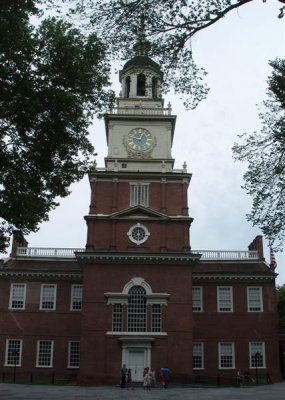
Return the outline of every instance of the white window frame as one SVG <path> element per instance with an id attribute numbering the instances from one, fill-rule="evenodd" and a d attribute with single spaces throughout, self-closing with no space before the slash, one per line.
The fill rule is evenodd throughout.
<path id="1" fill-rule="evenodd" d="M 81 311 L 82 309 L 82 299 L 83 285 L 81 284 L 73 284 L 71 287 L 71 293 L 70 310 L 73 311 Z M 77 288 L 81 288 L 81 296 L 80 298 L 75 296 L 76 294 L 76 290 Z M 76 302 L 81 302 L 81 304 L 80 308 L 74 307 Z"/>
<path id="2" fill-rule="evenodd" d="M 20 282 L 18 283 L 11 283 L 10 288 L 10 294 L 9 305 L 9 309 L 18 310 L 24 310 L 26 306 L 26 286 L 28 286 L 24 283 L 20 283 Z M 23 295 L 22 296 L 17 298 L 17 296 L 14 292 L 14 290 L 16 286 L 19 286 L 24 287 Z M 17 307 L 13 306 L 13 302 L 17 302 L 15 301 L 21 301 L 23 302 L 23 306 L 21 307 Z"/>
<path id="3" fill-rule="evenodd" d="M 142 205 L 143 206 L 148 207 L 149 203 L 149 183 L 130 183 L 130 206 Z"/>
<path id="4" fill-rule="evenodd" d="M 80 367 L 80 341 L 72 340 L 68 342 L 68 368 L 70 368 L 75 369 Z M 78 349 L 78 364 L 76 365 L 71 365 L 72 349 L 72 344 L 73 344 L 75 343 L 77 344 L 79 348 Z"/>
<path id="5" fill-rule="evenodd" d="M 154 332 L 161 332 L 162 330 L 162 305 L 158 303 L 155 303 L 151 304 L 151 331 Z"/>
<path id="6" fill-rule="evenodd" d="M 22 361 L 22 352 L 23 340 L 21 339 L 15 339 L 9 338 L 11 339 L 6 339 L 5 358 L 5 366 L 14 366 L 21 367 Z M 16 350 L 20 353 L 17 356 L 17 362 L 15 365 L 15 361 L 14 357 L 11 363 L 9 361 L 10 355 L 9 357 L 10 349 L 10 345 L 13 343 L 11 342 L 16 342 L 20 345 L 16 347 L 20 348 L 18 349 L 20 350 Z"/>
<path id="7" fill-rule="evenodd" d="M 265 311 L 263 309 L 263 288 L 259 286 L 250 286 L 248 287 L 247 288 L 247 308 L 248 312 L 261 312 Z M 259 293 L 259 299 L 257 300 L 259 303 L 259 307 L 255 307 L 254 304 L 255 301 L 256 303 L 256 299 L 251 298 L 250 294 L 252 289 Z"/>
<path id="8" fill-rule="evenodd" d="M 202 312 L 203 310 L 203 287 L 197 286 L 192 286 L 192 311 L 195 312 Z M 196 292 L 199 292 L 199 299 L 195 299 L 194 296 L 194 292 L 196 289 Z M 198 303 L 195 307 L 194 302 L 194 300 L 201 305 L 198 305 Z"/>
<path id="9" fill-rule="evenodd" d="M 54 341 L 52 340 L 38 340 L 37 343 L 37 350 L 36 363 L 36 367 L 39 368 L 51 368 L 53 367 L 53 363 L 54 345 Z M 45 343 L 43 342 L 49 343 L 51 344 L 50 353 L 50 364 L 48 365 L 41 365 L 39 364 L 40 358 L 40 349 L 41 343 Z"/>
<path id="10" fill-rule="evenodd" d="M 235 343 L 233 342 L 228 342 L 224 341 L 226 342 L 219 342 L 218 346 L 219 356 L 219 369 L 226 370 L 230 370 L 235 369 Z M 222 356 L 224 355 L 222 349 L 223 345 L 229 346 L 230 345 L 231 345 L 231 349 L 232 365 L 228 367 L 222 366 Z"/>
<path id="11" fill-rule="evenodd" d="M 114 303 L 113 306 L 112 325 L 112 331 L 115 332 L 121 332 L 123 327 L 123 305 L 120 303 Z"/>
<path id="12" fill-rule="evenodd" d="M 233 290 L 232 286 L 218 286 L 217 289 L 217 311 L 221 313 L 229 313 L 233 312 Z M 220 290 L 225 290 L 223 289 L 228 289 L 230 293 L 230 305 L 229 310 L 221 309 L 226 307 L 222 307 L 222 303 L 221 302 L 222 300 L 220 294 Z"/>
<path id="13" fill-rule="evenodd" d="M 255 359 L 253 358 L 257 351 L 258 352 L 262 355 L 262 366 L 257 365 L 257 369 L 265 369 L 266 367 L 266 359 L 265 346 L 265 342 L 259 341 L 251 341 L 253 342 L 249 342 L 249 354 L 250 368 L 255 369 L 256 369 Z M 258 345 L 258 349 L 256 350 L 253 349 L 253 346 L 255 346 Z"/>
<path id="14" fill-rule="evenodd" d="M 204 343 L 202 342 L 193 342 L 192 344 L 192 366 L 193 370 L 200 370 L 204 369 Z M 194 359 L 193 361 L 194 356 L 199 357 L 201 357 L 201 367 L 196 367 L 193 365 L 194 363 Z M 200 355 L 194 354 L 194 346 L 197 345 L 200 347 Z"/>
<path id="15" fill-rule="evenodd" d="M 57 284 L 42 284 L 41 287 L 40 304 L 40 310 L 49 311 L 51 311 L 56 310 L 56 306 L 57 288 Z M 44 295 L 44 288 L 48 286 L 54 288 L 53 297 L 50 301 L 51 302 L 53 302 L 53 306 L 52 308 L 48 308 L 44 307 L 43 306 L 44 301 L 48 301 L 49 300 L 45 300 Z"/>

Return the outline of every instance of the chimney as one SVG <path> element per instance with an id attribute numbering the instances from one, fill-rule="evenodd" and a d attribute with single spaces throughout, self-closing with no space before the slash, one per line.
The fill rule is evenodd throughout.
<path id="1" fill-rule="evenodd" d="M 28 243 L 20 230 L 14 230 L 13 233 L 12 248 L 10 256 L 12 257 L 16 257 L 17 253 L 17 248 L 20 247 L 28 247 Z"/>
<path id="2" fill-rule="evenodd" d="M 259 258 L 261 260 L 266 260 L 264 259 L 263 244 L 263 239 L 261 235 L 258 235 L 252 242 L 248 247 L 249 252 L 250 251 L 254 250 L 258 252 Z"/>

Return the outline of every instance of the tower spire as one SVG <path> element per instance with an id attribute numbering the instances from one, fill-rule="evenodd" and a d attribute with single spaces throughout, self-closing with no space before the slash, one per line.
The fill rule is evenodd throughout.
<path id="1" fill-rule="evenodd" d="M 141 13 L 140 19 L 140 23 L 139 25 L 137 42 L 134 44 L 133 48 L 136 54 L 137 55 L 148 56 L 148 54 L 151 48 L 151 42 L 146 38 L 145 21 L 145 17 L 144 13 Z"/>

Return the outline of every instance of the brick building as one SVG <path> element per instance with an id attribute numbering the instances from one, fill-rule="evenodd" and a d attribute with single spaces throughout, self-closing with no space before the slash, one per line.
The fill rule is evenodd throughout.
<path id="1" fill-rule="evenodd" d="M 175 169 L 171 151 L 174 136 L 176 116 L 172 115 L 170 105 L 165 107 L 161 92 L 163 76 L 159 66 L 146 55 L 138 55 L 126 63 L 120 74 L 122 89 L 117 106 L 105 117 L 108 151 L 104 168 L 94 168 L 90 173 L 91 200 L 89 214 L 85 217 L 87 225 L 87 241 L 85 249 L 48 249 L 30 248 L 20 232 L 15 232 L 10 259 L 0 262 L 0 373 L 10 372 L 14 367 L 23 372 L 53 371 L 58 374 L 75 373 L 78 383 L 118 383 L 120 366 L 125 364 L 132 369 L 133 381 L 141 381 L 144 367 L 156 368 L 169 367 L 174 378 L 181 379 L 192 376 L 235 377 L 238 370 L 257 372 L 263 377 L 268 370 L 275 381 L 280 378 L 278 332 L 275 293 L 275 274 L 264 260 L 261 236 L 257 236 L 246 251 L 195 251 L 191 249 L 189 231 L 193 219 L 189 216 L 187 191 L 191 178 L 185 164 L 181 170 Z"/>

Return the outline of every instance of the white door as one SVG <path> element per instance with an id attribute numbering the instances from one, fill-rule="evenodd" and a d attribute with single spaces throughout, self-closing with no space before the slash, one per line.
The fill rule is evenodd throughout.
<path id="1" fill-rule="evenodd" d="M 133 382 L 143 381 L 143 371 L 145 367 L 144 363 L 145 361 L 145 353 L 144 349 L 135 349 L 133 350 L 129 349 L 128 352 L 128 361 L 126 367 L 131 369 L 132 377 Z"/>

